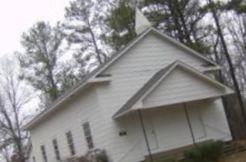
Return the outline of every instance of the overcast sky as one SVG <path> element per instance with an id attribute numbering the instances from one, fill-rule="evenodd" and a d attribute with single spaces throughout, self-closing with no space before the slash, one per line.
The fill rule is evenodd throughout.
<path id="1" fill-rule="evenodd" d="M 68 5 L 70 0 L 0 0 L 0 18 L 1 22 L 0 29 L 0 56 L 13 53 L 15 51 L 21 49 L 20 42 L 20 38 L 21 34 L 29 28 L 36 22 L 42 20 L 51 22 L 51 24 L 55 24 L 57 21 L 62 19 L 64 14 L 64 8 Z"/>

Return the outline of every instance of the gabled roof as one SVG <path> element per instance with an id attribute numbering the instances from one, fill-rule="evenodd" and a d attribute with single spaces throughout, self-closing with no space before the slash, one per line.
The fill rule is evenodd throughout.
<path id="1" fill-rule="evenodd" d="M 132 106 L 134 105 L 145 92 L 149 90 L 150 87 L 153 87 L 151 86 L 157 82 L 155 81 L 157 81 L 172 68 L 175 63 L 173 63 L 160 70 L 155 74 L 153 75 L 149 81 L 145 84 L 143 86 L 138 92 L 137 90 L 137 93 L 133 96 L 118 110 L 113 117 L 114 118 L 119 117 L 117 116 L 123 113 L 126 113 L 131 107 Z"/>
<path id="2" fill-rule="evenodd" d="M 52 112 L 58 108 L 62 103 L 66 102 L 68 98 L 75 94 L 76 94 L 89 84 L 89 80 L 95 77 L 106 69 L 133 47 L 146 36 L 150 33 L 156 34 L 158 36 L 162 39 L 170 42 L 180 48 L 181 48 L 186 51 L 190 54 L 204 61 L 213 66 L 214 66 L 212 70 L 217 70 L 219 69 L 219 65 L 202 55 L 186 46 L 172 38 L 166 35 L 151 27 L 145 31 L 140 34 L 124 48 L 120 51 L 115 54 L 107 61 L 89 74 L 78 84 L 77 85 L 66 92 L 55 101 L 54 101 L 50 107 L 44 110 L 29 122 L 22 128 L 26 129 L 30 129 L 33 126 L 38 123 L 51 112 Z"/>
<path id="3" fill-rule="evenodd" d="M 200 78 L 223 90 L 225 95 L 233 93 L 233 90 L 217 81 L 209 77 L 192 67 L 180 61 L 174 61 L 176 62 L 172 63 L 164 68 L 160 70 L 149 79 L 151 80 L 148 81 L 124 104 L 113 116 L 113 118 L 117 118 L 127 113 L 132 110 L 132 108 L 138 101 L 142 99 L 150 93 L 155 87 L 157 82 L 164 79 L 177 67 L 181 67 L 181 68 L 186 70 L 190 72 Z"/>

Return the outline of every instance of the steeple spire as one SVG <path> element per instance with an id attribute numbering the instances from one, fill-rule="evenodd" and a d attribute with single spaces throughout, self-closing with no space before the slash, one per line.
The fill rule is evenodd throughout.
<path id="1" fill-rule="evenodd" d="M 138 35 L 142 33 L 144 31 L 152 26 L 150 22 L 148 20 L 142 13 L 138 8 L 136 8 L 135 19 L 135 30 Z"/>

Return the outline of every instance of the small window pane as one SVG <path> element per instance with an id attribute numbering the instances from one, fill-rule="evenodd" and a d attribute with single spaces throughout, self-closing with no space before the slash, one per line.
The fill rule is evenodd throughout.
<path id="1" fill-rule="evenodd" d="M 71 131 L 67 132 L 66 134 L 68 146 L 70 150 L 71 155 L 75 155 L 75 150 L 74 146 L 73 139 Z"/>
<path id="2" fill-rule="evenodd" d="M 45 147 L 44 145 L 41 145 L 41 152 L 43 159 L 44 162 L 45 162 L 49 161 L 47 160 L 47 156 L 46 152 Z"/>
<path id="3" fill-rule="evenodd" d="M 57 160 L 60 160 L 60 154 L 57 141 L 58 140 L 54 139 L 52 141 L 55 154 Z"/>
<path id="4" fill-rule="evenodd" d="M 89 149 L 95 148 L 94 147 L 94 145 L 92 136 L 90 127 L 89 122 L 87 122 L 83 124 L 84 135 Z"/>

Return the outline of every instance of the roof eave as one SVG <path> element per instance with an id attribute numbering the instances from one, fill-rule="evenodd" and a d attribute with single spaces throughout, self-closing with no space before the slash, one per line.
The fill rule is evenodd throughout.
<path id="1" fill-rule="evenodd" d="M 215 66 L 220 66 L 217 63 L 209 59 L 196 51 L 187 46 L 171 37 L 164 34 L 157 30 L 158 29 L 152 28 L 152 32 L 153 31 L 167 40 L 172 43 L 191 53 L 199 58 L 203 60 L 205 60 Z"/>
<path id="2" fill-rule="evenodd" d="M 142 109 L 156 108 L 161 107 L 165 107 L 178 104 L 188 102 L 192 102 L 201 100 L 212 99 L 216 99 L 222 97 L 220 96 L 225 96 L 230 95 L 235 93 L 233 91 L 229 91 L 227 92 L 226 92 L 222 95 L 218 95 L 210 97 L 205 97 L 198 100 L 190 100 L 183 102 L 176 102 L 162 105 L 158 105 L 147 107 L 140 107 L 132 109 L 130 109 L 124 112 L 116 114 L 112 116 L 113 119 L 117 119 L 135 110 Z"/>
<path id="3" fill-rule="evenodd" d="M 68 100 L 73 96 L 77 94 L 77 93 L 83 89 L 79 88 L 78 90 L 73 93 L 69 94 L 70 95 L 63 98 L 58 102 L 51 107 L 44 110 L 30 121 L 25 125 L 21 128 L 24 130 L 29 130 L 35 126 L 35 125 L 39 123 L 44 119 L 45 119 L 46 116 L 55 111 L 59 108 L 60 105 Z M 91 83 L 88 82 L 87 84 L 82 87 L 85 88 L 91 85 L 91 84 L 95 84 L 93 82 Z"/>
<path id="4" fill-rule="evenodd" d="M 234 91 L 230 88 L 216 81 L 209 77 L 204 74 L 203 74 L 196 69 L 186 64 L 179 60 L 178 60 L 173 63 L 173 64 L 163 76 L 159 78 L 159 80 L 163 80 L 167 75 L 178 66 L 179 66 L 184 69 L 189 71 L 198 77 L 199 77 L 213 84 L 217 87 L 225 91 L 221 96 L 224 95 L 228 95 L 234 93 Z M 157 83 L 155 83 L 149 88 L 150 89 L 146 91 L 138 98 L 137 98 L 135 102 L 140 101 L 138 100 L 143 100 L 144 97 L 148 95 L 156 84 L 158 84 L 159 81 L 157 79 Z M 120 110 L 115 113 L 112 117 L 114 119 L 119 117 L 130 111 L 130 109 L 126 109 L 126 111 L 120 112 Z M 128 106 L 131 107 L 132 107 L 132 105 Z"/>
<path id="5" fill-rule="evenodd" d="M 92 74 L 87 77 L 89 79 L 85 79 L 86 81 L 82 84 L 76 88 L 74 89 L 66 95 L 64 95 L 64 97 L 60 99 L 58 99 L 57 103 L 56 103 L 51 107 L 48 109 L 44 110 L 44 112 L 41 112 L 41 114 L 36 116 L 34 119 L 27 123 L 23 128 L 24 130 L 28 130 L 32 128 L 32 126 L 35 122 L 36 120 L 35 118 L 41 118 L 40 115 L 43 117 L 44 116 L 49 113 L 50 109 L 52 109 L 53 109 L 57 107 L 65 101 L 73 94 L 75 93 L 85 86 L 88 82 L 88 80 L 96 76 L 107 68 L 108 68 L 109 65 L 116 60 L 124 53 L 128 51 L 130 49 L 140 40 L 148 33 L 153 29 L 151 28 L 149 28 L 140 35 L 128 46 L 118 54 L 114 57 L 114 56 L 112 56 L 113 58 L 108 62 L 100 67 L 94 70 L 94 72 L 92 72 Z M 45 114 L 42 115 L 42 113 L 43 113 Z"/>

